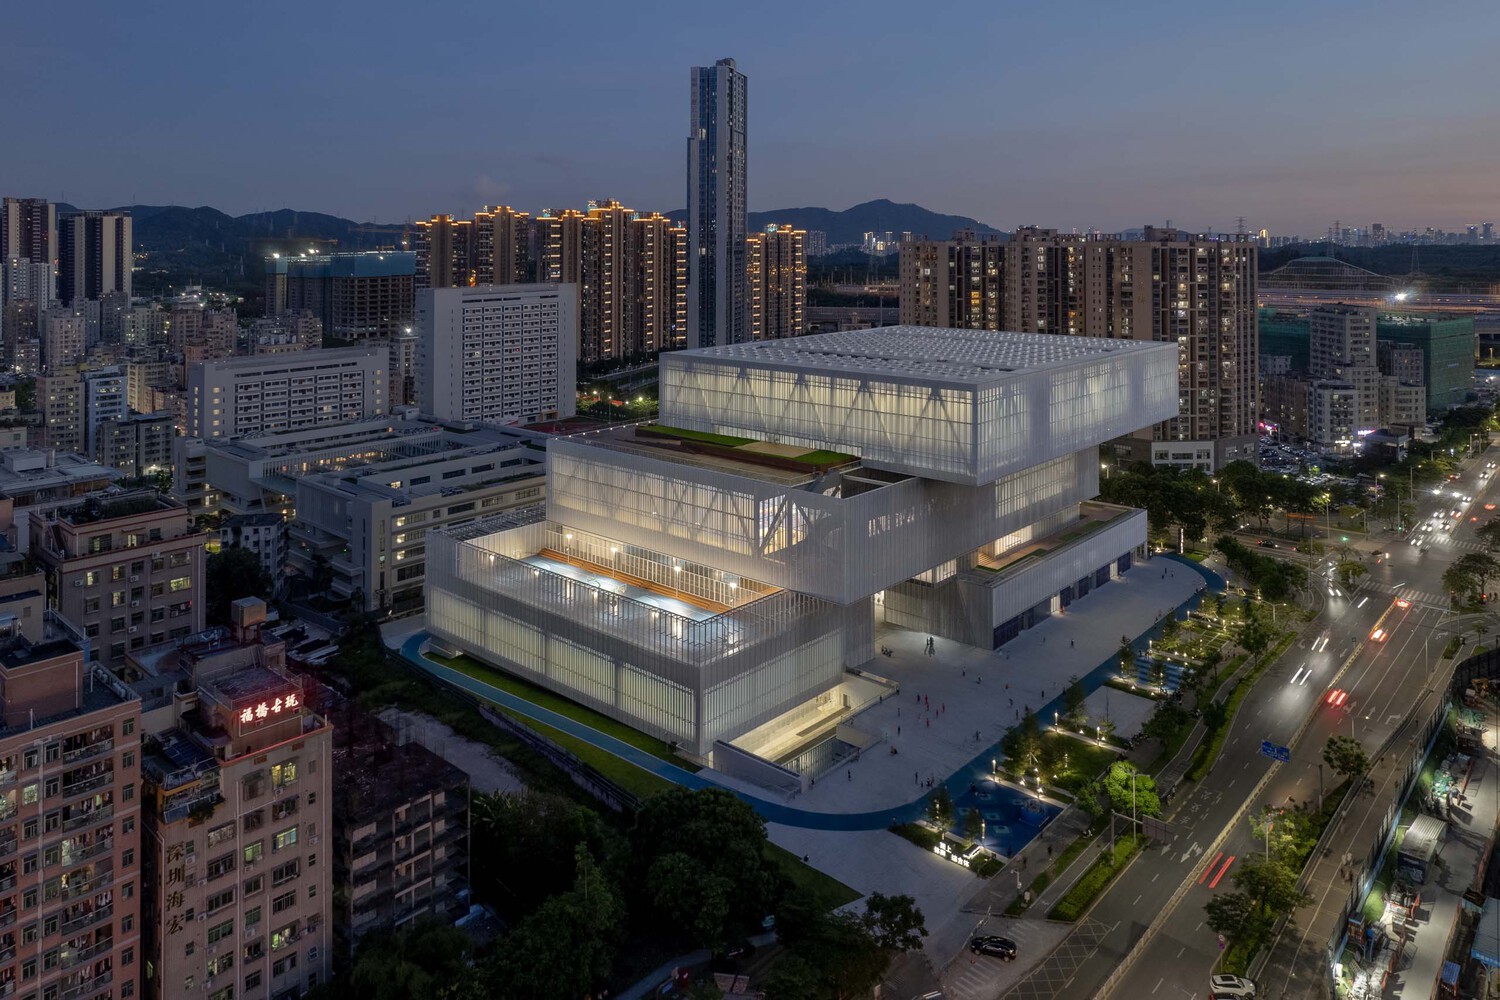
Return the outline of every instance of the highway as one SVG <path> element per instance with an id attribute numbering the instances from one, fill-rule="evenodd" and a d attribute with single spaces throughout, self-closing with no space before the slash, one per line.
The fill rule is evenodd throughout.
<path id="1" fill-rule="evenodd" d="M 1155 930 L 1108 996 L 1133 998 L 1184 998 L 1202 995 L 1219 952 L 1217 936 L 1204 925 L 1204 904 L 1214 893 L 1232 890 L 1235 867 L 1264 844 L 1251 836 L 1248 816 L 1263 806 L 1317 801 L 1322 747 L 1332 733 L 1352 734 L 1373 754 L 1394 731 L 1420 691 L 1425 690 L 1448 637 L 1441 625 L 1447 616 L 1440 575 L 1461 552 L 1479 550 L 1470 517 L 1487 520 L 1483 504 L 1496 501 L 1498 476 L 1480 483 L 1476 474 L 1486 461 L 1478 458 L 1441 496 L 1418 493 L 1418 518 L 1429 521 L 1439 508 L 1454 527 L 1414 533 L 1430 540 L 1427 551 L 1392 532 L 1372 533 L 1363 549 L 1390 551 L 1389 559 L 1365 555 L 1369 573 L 1350 591 L 1328 578 L 1333 566 L 1327 555 L 1314 567 L 1316 584 L 1327 599 L 1324 613 L 1303 629 L 1294 645 L 1265 673 L 1239 708 L 1218 763 L 1200 784 L 1184 784 L 1165 816 L 1175 827 L 1172 840 L 1151 846 L 1121 877 L 1088 917 L 1092 924 L 1108 927 L 1093 958 L 1080 966 L 1063 992 L 1071 997 L 1095 995 L 1136 943 Z M 1262 740 L 1291 747 L 1290 762 L 1277 766 L 1260 752 Z M 1472 507 L 1453 520 L 1451 489 L 1474 496 Z M 1338 781 L 1325 765 L 1322 780 L 1329 790 Z M 1011 996 L 1035 996 L 1023 983 Z"/>

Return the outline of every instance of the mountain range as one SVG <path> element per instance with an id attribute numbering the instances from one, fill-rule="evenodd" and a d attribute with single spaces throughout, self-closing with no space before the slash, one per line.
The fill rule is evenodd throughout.
<path id="1" fill-rule="evenodd" d="M 133 231 L 137 249 L 145 254 L 136 282 L 137 293 L 152 294 L 188 284 L 249 290 L 261 285 L 262 259 L 273 252 L 295 252 L 314 246 L 323 251 L 371 249 L 399 244 L 409 225 L 362 223 L 327 214 L 286 209 L 233 216 L 211 207 L 133 205 L 114 210 L 129 211 L 134 221 Z M 775 223 L 826 232 L 828 244 L 858 244 L 865 232 L 904 232 L 944 239 L 960 228 L 991 235 L 1001 231 L 971 218 L 933 212 L 917 205 L 880 199 L 839 211 L 818 207 L 801 207 L 749 213 L 748 224 L 753 231 Z M 678 221 L 686 219 L 685 209 L 666 213 Z M 77 210 L 71 205 L 59 204 L 59 214 Z"/>

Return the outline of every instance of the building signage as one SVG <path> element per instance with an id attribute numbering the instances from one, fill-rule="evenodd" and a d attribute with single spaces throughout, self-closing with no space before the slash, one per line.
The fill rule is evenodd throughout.
<path id="1" fill-rule="evenodd" d="M 238 718 L 242 726 L 255 725 L 274 720 L 281 715 L 292 711 L 300 707 L 300 693 L 290 692 L 284 695 L 244 706 L 240 711 Z"/>

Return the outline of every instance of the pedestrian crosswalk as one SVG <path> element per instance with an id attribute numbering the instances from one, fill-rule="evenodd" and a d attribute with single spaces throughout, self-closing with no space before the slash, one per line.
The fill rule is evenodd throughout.
<path id="1" fill-rule="evenodd" d="M 1395 596 L 1415 604 L 1427 605 L 1447 610 L 1449 606 L 1449 601 L 1446 595 L 1440 592 L 1434 592 L 1418 590 L 1411 588 L 1400 588 Z"/>

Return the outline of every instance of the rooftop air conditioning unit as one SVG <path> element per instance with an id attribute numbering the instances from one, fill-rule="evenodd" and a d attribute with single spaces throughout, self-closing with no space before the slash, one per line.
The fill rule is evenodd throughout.
<path id="1" fill-rule="evenodd" d="M 82 588 L 85 584 L 85 581 L 81 578 L 73 581 L 73 586 Z"/>
<path id="2" fill-rule="evenodd" d="M 137 608 L 141 605 L 139 599 L 131 602 L 130 606 L 133 608 Z"/>
<path id="3" fill-rule="evenodd" d="M 128 628 L 128 634 L 136 634 L 140 629 L 136 626 L 132 626 Z"/>

